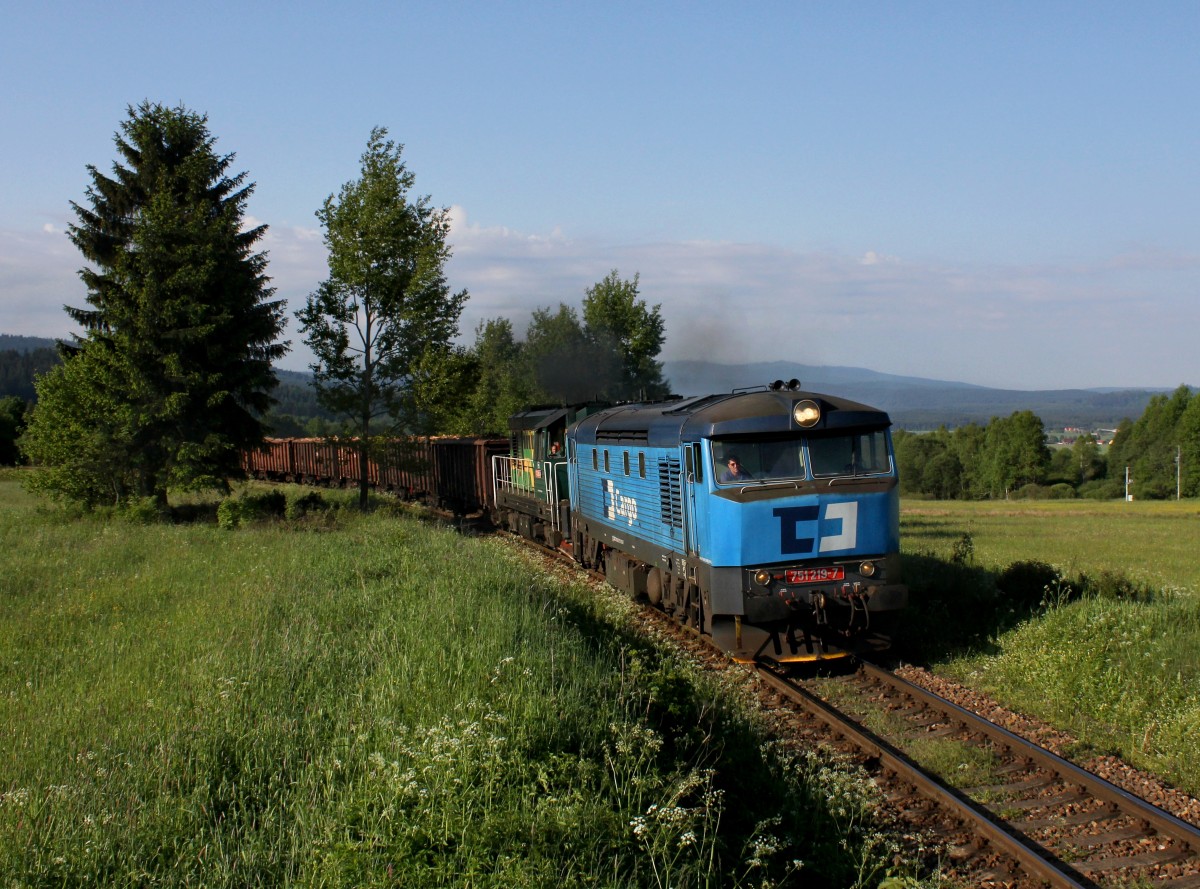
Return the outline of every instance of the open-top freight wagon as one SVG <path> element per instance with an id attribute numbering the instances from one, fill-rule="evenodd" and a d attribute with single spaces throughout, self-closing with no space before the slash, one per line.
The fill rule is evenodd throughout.
<path id="1" fill-rule="evenodd" d="M 487 512 L 493 503 L 492 456 L 508 452 L 508 440 L 495 438 L 436 437 L 430 438 L 396 439 L 368 463 L 368 481 L 375 490 L 392 493 L 404 499 L 416 500 L 463 515 Z M 248 476 L 265 480 L 336 487 L 351 487 L 359 482 L 359 453 L 353 440 L 310 439 L 267 439 L 262 448 L 245 452 L 242 460 Z"/>

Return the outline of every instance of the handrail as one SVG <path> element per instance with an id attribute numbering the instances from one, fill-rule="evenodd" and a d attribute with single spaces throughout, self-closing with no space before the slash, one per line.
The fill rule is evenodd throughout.
<path id="1" fill-rule="evenodd" d="M 506 455 L 493 455 L 493 502 L 499 502 L 501 492 L 505 491 L 529 497 L 537 497 L 538 491 L 536 480 L 539 474 L 544 481 L 547 504 L 550 508 L 551 526 L 558 529 L 561 523 L 557 506 L 559 497 L 559 486 L 556 468 L 570 463 L 567 459 L 551 460 L 536 462 L 525 458 L 513 457 Z"/>

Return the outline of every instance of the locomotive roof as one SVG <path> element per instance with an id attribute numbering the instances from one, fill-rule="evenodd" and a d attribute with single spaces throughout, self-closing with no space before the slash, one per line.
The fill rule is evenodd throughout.
<path id="1" fill-rule="evenodd" d="M 857 429 L 878 429 L 892 425 L 887 412 L 857 402 L 818 393 L 786 391 L 758 391 L 705 396 L 665 402 L 625 405 L 608 409 L 582 419 L 573 427 L 579 443 L 618 442 L 637 442 L 652 447 L 669 447 L 679 442 L 740 435 L 773 434 L 802 431 L 793 418 L 794 404 L 806 400 L 817 402 L 821 412 L 819 422 L 803 431 L 811 432 Z"/>
<path id="2" fill-rule="evenodd" d="M 509 428 L 512 432 L 543 429 L 562 421 L 564 426 L 598 410 L 611 406 L 611 402 L 602 402 L 590 401 L 567 405 L 545 405 L 533 406 L 509 417 Z"/>
<path id="3" fill-rule="evenodd" d="M 509 427 L 511 431 L 533 430 L 540 429 L 552 424 L 557 420 L 567 416 L 568 410 L 563 407 L 554 407 L 542 408 L 538 407 L 525 410 L 509 417 Z"/>

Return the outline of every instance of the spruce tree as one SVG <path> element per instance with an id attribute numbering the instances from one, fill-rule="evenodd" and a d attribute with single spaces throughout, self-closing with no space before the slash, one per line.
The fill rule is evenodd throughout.
<path id="1" fill-rule="evenodd" d="M 69 236 L 90 265 L 80 271 L 90 307 L 65 309 L 85 330 L 66 351 L 67 363 L 84 362 L 71 373 L 57 368 L 40 384 L 56 390 L 57 396 L 35 410 L 24 444 L 29 455 L 48 468 L 43 486 L 75 499 L 94 500 L 96 490 L 117 501 L 131 497 L 151 497 L 165 507 L 167 487 L 227 489 L 227 480 L 241 474 L 240 451 L 263 439 L 262 417 L 277 381 L 271 366 L 288 348 L 277 340 L 283 328 L 283 301 L 272 301 L 264 253 L 254 252 L 267 227 L 244 228 L 245 206 L 254 186 L 246 182 L 246 173 L 227 175 L 234 155 L 218 155 L 204 115 L 147 102 L 130 109 L 115 138 L 119 159 L 108 176 L 90 164 L 86 206 L 71 202 L 79 222 L 70 227 Z M 82 436 L 74 447 L 64 447 L 48 427 L 70 423 Z M 68 417 L 54 413 L 89 404 L 107 406 L 104 412 Z M 77 475 L 107 471 L 99 467 L 120 467 L 121 473 L 83 485 Z"/>

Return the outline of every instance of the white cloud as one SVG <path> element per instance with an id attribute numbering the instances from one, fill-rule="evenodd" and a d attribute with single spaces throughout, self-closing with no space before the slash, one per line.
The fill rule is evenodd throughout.
<path id="1" fill-rule="evenodd" d="M 861 265 L 867 266 L 871 266 L 898 261 L 897 257 L 882 255 L 872 250 L 864 253 L 859 261 Z"/>
<path id="2" fill-rule="evenodd" d="M 471 291 L 461 324 L 463 342 L 469 343 L 480 320 L 505 316 L 521 335 L 533 310 L 563 302 L 578 309 L 588 288 L 615 268 L 624 278 L 640 272 L 640 294 L 650 304 L 660 304 L 667 330 L 664 359 L 697 358 L 728 362 L 787 360 L 816 364 L 861 366 L 889 372 L 1018 388 L 1114 386 L 1170 386 L 1200 380 L 1192 355 L 1192 333 L 1200 324 L 1198 257 L 1147 250 L 1072 264 L 1012 266 L 907 260 L 875 251 L 844 254 L 729 242 L 608 243 L 575 237 L 555 227 L 538 234 L 472 223 L 463 207 L 451 207 L 450 285 Z M 84 305 L 84 290 L 76 274 L 83 260 L 63 234 L 47 229 L 36 232 L 0 231 L 0 332 L 61 337 L 72 330 L 62 305 Z M 293 351 L 284 366 L 301 369 L 309 362 L 290 315 L 327 274 L 326 253 L 319 228 L 271 227 L 260 245 L 270 256 L 269 272 L 279 297 L 288 301 Z"/>
<path id="3" fill-rule="evenodd" d="M 466 225 L 454 232 L 456 255 L 449 270 L 453 284 L 472 290 L 463 328 L 469 332 L 480 317 L 510 316 L 520 332 L 532 308 L 565 302 L 578 307 L 587 288 L 615 267 L 626 278 L 639 271 L 642 297 L 660 306 L 668 328 L 663 358 L 701 357 L 726 362 L 794 359 L 805 363 L 857 365 L 885 371 L 1019 388 L 1120 385 L 1169 386 L 1195 373 L 1182 330 L 1194 329 L 1200 318 L 1190 295 L 1196 288 L 1196 262 L 1174 255 L 1143 256 L 1139 264 L 1108 258 L 1092 264 L 1012 266 L 910 261 L 873 251 L 855 256 L 728 242 L 671 242 L 651 244 L 607 244 L 577 242 L 559 231 L 539 237 Z M 1154 364 L 1136 360 L 1122 346 L 1137 343 L 1159 358 Z"/>
<path id="4" fill-rule="evenodd" d="M 67 238 L 51 224 L 35 232 L 0 230 L 0 332 L 34 336 L 57 337 L 66 336 L 72 328 L 70 320 L 63 311 L 63 305 L 82 306 L 85 302 L 85 290 L 77 275 L 78 269 L 84 265 L 82 258 Z"/>

